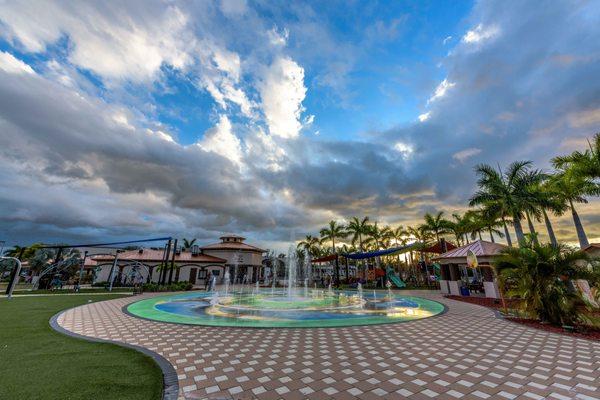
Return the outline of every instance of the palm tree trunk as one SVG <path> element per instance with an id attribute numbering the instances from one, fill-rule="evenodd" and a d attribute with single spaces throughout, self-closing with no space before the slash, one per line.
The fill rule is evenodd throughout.
<path id="1" fill-rule="evenodd" d="M 578 214 L 575 209 L 571 200 L 569 200 L 570 205 L 574 222 L 576 229 L 581 250 L 582 249 L 588 246 L 589 242 Z"/>
<path id="2" fill-rule="evenodd" d="M 529 228 L 531 235 L 535 244 L 539 244 L 537 237 L 537 233 L 531 219 L 530 215 L 528 211 L 525 212 L 525 213 Z"/>
<path id="3" fill-rule="evenodd" d="M 479 239 L 480 240 L 482 240 L 481 230 L 479 230 L 477 231 Z"/>
<path id="4" fill-rule="evenodd" d="M 545 209 L 542 209 L 544 217 L 545 223 L 552 246 L 557 247 L 558 247 L 558 243 L 555 236 L 551 222 L 549 218 Z"/>
<path id="5" fill-rule="evenodd" d="M 336 285 L 339 285 L 340 283 L 339 268 L 339 262 L 336 249 L 335 246 L 335 235 L 333 238 L 332 236 L 333 254 L 335 254 L 335 269 L 336 281 Z"/>
<path id="6" fill-rule="evenodd" d="M 505 220 L 504 215 L 502 218 L 505 234 L 507 242 L 509 247 L 512 247 L 512 242 L 508 228 Z"/>
<path id="7" fill-rule="evenodd" d="M 488 228 L 489 230 L 490 239 L 492 243 L 496 243 L 495 242 L 492 230 L 490 229 L 492 228 Z"/>
<path id="8" fill-rule="evenodd" d="M 518 216 L 514 215 L 513 218 L 513 222 L 517 239 L 518 242 L 520 246 L 525 242 L 525 239 L 520 219 Z"/>

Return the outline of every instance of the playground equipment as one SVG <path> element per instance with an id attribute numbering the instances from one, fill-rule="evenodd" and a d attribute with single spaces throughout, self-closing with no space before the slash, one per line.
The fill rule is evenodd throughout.
<path id="1" fill-rule="evenodd" d="M 15 262 L 15 266 L 13 272 L 13 274 L 11 274 L 11 279 L 9 280 L 9 284 L 6 293 L 8 297 L 8 299 L 12 299 L 12 294 L 20 276 L 21 267 L 21 263 L 19 259 L 12 257 L 0 257 L 0 260 L 11 260 Z"/>
<path id="2" fill-rule="evenodd" d="M 402 288 L 406 287 L 406 285 L 404 281 L 395 273 L 391 267 L 386 268 L 386 272 L 388 279 L 389 280 L 398 288 Z"/>

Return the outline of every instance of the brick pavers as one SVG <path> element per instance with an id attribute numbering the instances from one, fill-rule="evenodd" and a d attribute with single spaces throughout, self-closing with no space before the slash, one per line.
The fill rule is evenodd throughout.
<path id="1" fill-rule="evenodd" d="M 432 318 L 404 323 L 358 327 L 291 329 L 258 329 L 191 326 L 163 323 L 135 318 L 122 312 L 123 306 L 142 297 L 119 299 L 85 305 L 65 312 L 59 316 L 58 323 L 67 330 L 87 336 L 142 346 L 160 354 L 172 363 L 179 377 L 180 398 L 273 399 L 388 399 L 392 398 L 441 399 L 600 399 L 600 343 L 547 332 L 498 319 L 491 310 L 466 303 L 445 299 L 432 292 L 403 292 L 443 302 L 449 308 L 446 313 Z"/>

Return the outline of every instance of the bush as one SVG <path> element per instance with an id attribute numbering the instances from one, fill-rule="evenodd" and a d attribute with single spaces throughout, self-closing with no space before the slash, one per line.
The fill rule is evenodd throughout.
<path id="1" fill-rule="evenodd" d="M 159 292 L 182 291 L 188 291 L 192 289 L 193 285 L 188 282 L 178 282 L 168 285 L 162 285 L 155 283 L 147 283 L 142 286 L 144 292 Z"/>

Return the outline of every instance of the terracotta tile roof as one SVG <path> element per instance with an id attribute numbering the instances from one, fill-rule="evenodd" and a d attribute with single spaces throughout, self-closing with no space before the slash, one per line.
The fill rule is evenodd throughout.
<path id="1" fill-rule="evenodd" d="M 433 259 L 436 260 L 452 258 L 466 258 L 468 250 L 471 250 L 478 257 L 485 257 L 494 256 L 507 247 L 505 245 L 482 240 L 478 240 L 463 246 L 456 248 L 438 256 Z"/>
<path id="2" fill-rule="evenodd" d="M 219 243 L 211 244 L 199 247 L 203 250 L 237 250 L 257 252 L 263 253 L 267 251 L 257 247 L 240 242 L 221 242 Z"/>
<path id="3" fill-rule="evenodd" d="M 126 260 L 145 262 L 160 262 L 163 260 L 164 250 L 143 249 L 143 251 L 135 250 L 126 251 L 119 254 L 119 260 L 128 261 Z M 175 255 L 175 262 L 185 263 L 183 262 L 194 263 L 225 263 L 226 260 L 208 255 L 204 254 L 192 255 L 192 253 L 188 251 L 182 251 L 181 253 Z M 109 255 L 102 255 L 100 256 L 92 256 L 93 260 L 98 261 L 111 261 L 115 258 Z"/>
<path id="4" fill-rule="evenodd" d="M 440 254 L 444 251 L 442 251 L 442 247 L 440 242 L 436 242 L 436 243 L 428 247 L 421 250 L 420 251 L 428 253 L 433 253 Z M 452 243 L 448 241 L 446 241 L 446 250 L 451 251 L 457 248 L 457 246 Z"/>

